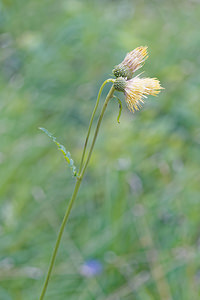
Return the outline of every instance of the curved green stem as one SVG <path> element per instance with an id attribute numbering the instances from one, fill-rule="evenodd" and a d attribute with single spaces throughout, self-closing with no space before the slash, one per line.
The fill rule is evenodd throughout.
<path id="1" fill-rule="evenodd" d="M 114 96 L 112 96 L 118 100 L 119 108 L 119 113 L 117 118 L 117 122 L 120 123 L 120 119 L 122 110 L 122 103 L 120 99 L 118 97 Z"/>
<path id="2" fill-rule="evenodd" d="M 98 134 L 102 119 L 109 101 L 113 96 L 114 92 L 115 91 L 114 86 L 112 86 L 107 96 L 105 101 L 101 112 L 99 117 L 95 132 L 89 152 L 87 159 L 83 168 L 81 172 L 80 176 L 77 177 L 76 182 L 75 188 L 68 206 L 65 213 L 57 238 L 56 242 L 50 262 L 50 263 L 47 274 L 42 291 L 41 295 L 39 299 L 43 300 L 45 295 L 51 274 L 55 261 L 58 250 L 64 230 L 65 226 L 70 214 L 72 207 L 77 195 L 81 182 L 87 167 L 90 160 L 95 143 Z M 88 128 L 91 129 L 91 126 Z M 88 133 L 87 136 L 89 136 Z M 87 142 L 86 145 L 87 147 Z"/>
<path id="3" fill-rule="evenodd" d="M 101 94 L 103 89 L 106 84 L 110 82 L 114 82 L 114 79 L 108 79 L 104 81 L 99 90 L 99 92 L 97 98 L 96 104 L 93 111 L 90 121 L 88 130 L 85 142 L 83 151 L 81 159 L 81 161 L 78 174 L 80 174 L 80 173 L 82 169 L 85 156 L 85 154 L 87 146 L 88 140 L 90 135 L 91 129 L 95 114 L 99 104 Z"/>

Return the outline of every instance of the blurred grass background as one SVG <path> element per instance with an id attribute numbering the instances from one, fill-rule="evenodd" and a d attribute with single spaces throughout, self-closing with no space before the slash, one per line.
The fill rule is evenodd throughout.
<path id="1" fill-rule="evenodd" d="M 75 163 L 79 163 L 85 136 L 98 90 L 103 81 L 111 76 L 112 67 L 121 62 L 127 52 L 141 45 L 149 47 L 149 57 L 142 70 L 145 76 L 158 77 L 165 90 L 156 98 L 150 96 L 142 111 L 133 115 L 128 111 L 125 104 L 122 112 L 121 123 L 117 125 L 118 104 L 113 100 L 109 104 L 91 162 L 65 232 L 45 299 L 118 300 L 149 300 L 166 299 L 183 300 L 200 299 L 200 187 L 200 129 L 199 125 L 200 105 L 199 97 L 200 85 L 199 69 L 200 61 L 200 8 L 199 1 L 162 1 L 154 0 L 122 1 L 40 0 L 18 1 L 5 0 L 0 3 L 0 88 L 1 93 L 0 110 L 0 161 L 1 165 L 0 180 L 0 300 L 38 299 L 61 220 L 74 186 L 74 180 L 62 156 L 48 137 L 38 130 L 39 126 L 47 128 L 72 153 Z M 81 275 L 81 266 L 89 259 L 97 259 L 102 265 L 102 273 L 91 278 Z"/>

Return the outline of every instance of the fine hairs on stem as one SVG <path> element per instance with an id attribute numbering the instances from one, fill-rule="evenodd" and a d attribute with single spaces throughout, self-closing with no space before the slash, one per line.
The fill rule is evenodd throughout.
<path id="1" fill-rule="evenodd" d="M 89 163 L 100 128 L 105 111 L 109 102 L 113 97 L 117 99 L 119 104 L 119 115 L 117 119 L 118 121 L 121 114 L 122 106 L 121 101 L 113 94 L 116 90 L 124 93 L 126 103 L 130 111 L 134 112 L 139 109 L 147 96 L 148 95 L 157 95 L 162 88 L 160 85 L 158 80 L 154 78 L 140 78 L 139 76 L 133 77 L 134 72 L 140 68 L 147 57 L 147 47 L 143 47 L 141 46 L 128 53 L 122 63 L 117 66 L 113 69 L 113 73 L 116 78 L 114 79 L 106 79 L 100 88 L 97 99 L 90 121 L 83 150 L 79 170 L 76 174 L 76 169 L 70 153 L 66 151 L 64 146 L 57 142 L 56 138 L 51 135 L 45 128 L 40 128 L 51 137 L 58 147 L 59 150 L 63 153 L 64 157 L 71 168 L 73 174 L 76 178 L 76 181 L 73 193 L 68 205 L 60 227 L 55 245 L 50 262 L 48 270 L 39 300 L 43 300 L 46 292 L 59 247 L 65 226 L 69 217 L 73 204 L 75 200 L 83 178 Z M 104 87 L 107 83 L 113 83 L 106 97 L 99 116 L 94 134 L 86 159 L 85 159 L 88 142 L 93 122 L 99 103 L 101 94 Z"/>

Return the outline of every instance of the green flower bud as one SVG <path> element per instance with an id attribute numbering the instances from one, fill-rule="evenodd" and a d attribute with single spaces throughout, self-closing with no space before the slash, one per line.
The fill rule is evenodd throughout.
<path id="1" fill-rule="evenodd" d="M 115 77 L 123 77 L 129 79 L 133 78 L 132 77 L 132 73 L 130 69 L 126 66 L 121 63 L 121 64 L 118 65 L 114 67 L 113 71 L 112 71 Z"/>
<path id="2" fill-rule="evenodd" d="M 125 90 L 126 84 L 127 84 L 126 80 L 122 77 L 118 77 L 115 81 L 114 84 L 114 88 L 118 91 L 124 92 Z"/>

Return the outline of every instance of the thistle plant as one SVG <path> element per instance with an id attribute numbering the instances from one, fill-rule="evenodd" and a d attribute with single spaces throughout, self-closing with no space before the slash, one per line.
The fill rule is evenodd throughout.
<path id="1" fill-rule="evenodd" d="M 104 115 L 108 104 L 111 99 L 117 99 L 119 104 L 119 112 L 117 120 L 119 121 L 122 109 L 122 103 L 120 99 L 114 95 L 115 91 L 123 92 L 125 96 L 125 101 L 129 109 L 133 113 L 141 108 L 148 95 L 156 96 L 162 88 L 160 85 L 159 80 L 155 78 L 141 78 L 140 75 L 133 77 L 134 73 L 143 66 L 143 64 L 147 58 L 147 47 L 143 47 L 141 46 L 128 53 L 122 62 L 113 68 L 113 75 L 116 77 L 105 80 L 100 88 L 95 106 L 91 117 L 87 134 L 78 171 L 71 156 L 70 152 L 66 151 L 65 147 L 59 143 L 55 137 L 44 128 L 39 128 L 42 130 L 51 138 L 63 154 L 66 161 L 69 165 L 76 180 L 74 190 L 68 205 L 60 227 L 48 270 L 40 298 L 40 300 L 44 299 L 47 288 L 59 247 L 65 226 L 68 219 L 82 181 L 89 163 Z M 93 122 L 99 103 L 102 91 L 104 86 L 109 83 L 113 83 L 107 95 L 101 110 L 97 123 L 93 138 L 87 156 L 86 152 Z"/>

